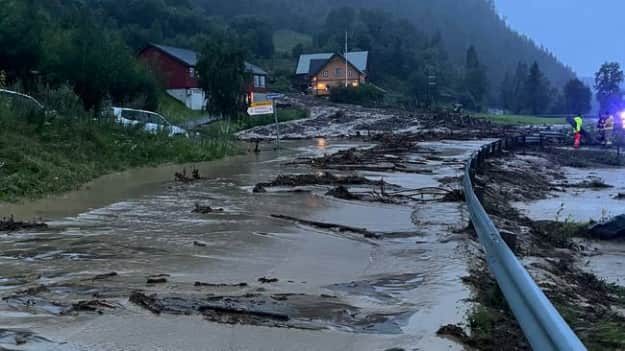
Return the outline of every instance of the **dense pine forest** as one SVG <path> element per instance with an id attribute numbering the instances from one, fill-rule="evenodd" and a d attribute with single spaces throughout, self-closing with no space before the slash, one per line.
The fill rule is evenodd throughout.
<path id="1" fill-rule="evenodd" d="M 88 109 L 98 108 L 105 99 L 155 108 L 158 104 L 158 81 L 134 60 L 135 53 L 149 42 L 199 49 L 214 35 L 227 32 L 246 49 L 248 58 L 270 70 L 274 89 L 291 91 L 291 80 L 299 53 L 342 50 L 347 31 L 350 50 L 370 50 L 370 80 L 407 105 L 433 95 L 440 101 L 462 103 L 469 108 L 482 109 L 490 105 L 520 112 L 544 113 L 562 111 L 564 97 L 559 97 L 565 84 L 575 77 L 573 72 L 545 49 L 539 47 L 529 39 L 511 30 L 499 16 L 491 0 L 232 0 L 0 0 L 0 70 L 5 71 L 7 84 L 18 82 L 28 90 L 42 84 L 54 87 L 69 85 Z"/>

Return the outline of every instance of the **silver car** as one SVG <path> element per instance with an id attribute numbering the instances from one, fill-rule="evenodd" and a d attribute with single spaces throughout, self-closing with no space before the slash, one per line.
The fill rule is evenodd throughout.
<path id="1" fill-rule="evenodd" d="M 144 131 L 155 134 L 161 132 L 165 132 L 170 136 L 182 136 L 189 137 L 189 133 L 184 129 L 170 123 L 166 118 L 159 114 L 154 112 L 144 110 L 132 109 L 128 108 L 112 107 L 113 115 L 116 121 L 124 126 L 130 126 L 143 125 Z"/>

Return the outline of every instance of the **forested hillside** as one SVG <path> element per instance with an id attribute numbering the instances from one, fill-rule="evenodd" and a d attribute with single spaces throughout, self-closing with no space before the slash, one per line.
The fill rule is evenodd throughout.
<path id="1" fill-rule="evenodd" d="M 150 41 L 200 50 L 213 34 L 226 32 L 245 49 L 250 59 L 272 72 L 274 88 L 289 89 L 298 53 L 321 51 L 343 51 L 345 31 L 349 34 L 350 49 L 370 50 L 370 81 L 411 102 L 435 98 L 461 102 L 470 107 L 505 106 L 505 99 L 522 99 L 522 94 L 504 96 L 503 90 L 513 91 L 512 80 L 520 65 L 529 67 L 537 62 L 544 95 L 552 95 L 574 76 L 572 71 L 530 40 L 509 29 L 498 16 L 490 0 L 171 0 L 0 0 L 0 44 L 7 49 L 0 53 L 0 69 L 7 72 L 9 79 L 34 80 L 27 73 L 37 71 L 52 84 L 70 83 L 88 108 L 97 107 L 105 96 L 126 102 L 140 99 L 142 105 L 155 106 L 154 81 L 130 61 L 131 55 Z M 556 105 L 555 100 L 541 106 L 541 113 Z M 90 76 L 96 76 L 100 81 L 89 81 Z M 527 76 L 517 77 L 525 82 Z M 85 57 L 93 61 L 87 64 Z"/>
<path id="2" fill-rule="evenodd" d="M 549 80 L 559 87 L 574 76 L 573 72 L 545 49 L 539 47 L 530 39 L 511 30 L 497 14 L 492 1 L 488 0 L 235 0 L 231 1 L 211 0 L 191 0 L 201 5 L 211 14 L 229 17 L 243 14 L 252 15 L 259 15 L 271 20 L 276 27 L 287 27 L 298 31 L 315 32 L 323 25 L 325 17 L 330 10 L 346 6 L 382 9 L 407 20 L 419 30 L 431 36 L 441 36 L 444 47 L 448 50 L 451 60 L 457 64 L 464 64 L 465 54 L 469 46 L 474 45 L 488 69 L 489 78 L 493 84 L 500 84 L 507 72 L 513 72 L 519 60 L 528 64 L 537 61 Z"/>

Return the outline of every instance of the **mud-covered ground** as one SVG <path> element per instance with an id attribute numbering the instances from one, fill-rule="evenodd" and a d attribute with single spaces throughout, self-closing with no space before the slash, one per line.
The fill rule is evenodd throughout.
<path id="1" fill-rule="evenodd" d="M 588 219 L 600 220 L 595 216 L 603 208 L 622 213 L 606 199 L 614 196 L 623 185 L 621 180 L 605 179 L 606 175 L 622 173 L 623 169 L 607 168 L 604 156 L 598 152 L 574 153 L 570 150 L 559 149 L 509 153 L 500 158 L 488 160 L 482 173 L 477 176 L 476 188 L 488 213 L 522 262 L 563 316 L 590 350 L 623 350 L 625 346 L 625 290 L 609 277 L 617 274 L 618 267 L 597 263 L 593 266 L 590 261 L 601 262 L 600 257 L 607 255 L 612 262 L 625 260 L 625 256 L 616 259 L 618 249 L 604 250 L 608 246 L 622 248 L 622 244 L 593 241 L 587 238 Z M 476 299 L 478 303 L 468 319 L 473 330 L 471 336 L 450 332 L 468 344 L 484 350 L 529 350 L 528 346 L 492 277 L 485 271 L 485 261 L 479 260 L 472 268 L 472 275 L 467 279 L 477 290 Z M 571 164 L 581 165 L 585 168 L 571 168 Z M 603 275 L 598 267 L 603 267 L 607 274 Z"/>
<path id="2" fill-rule="evenodd" d="M 386 109 L 368 108 L 351 105 L 334 104 L 303 96 L 292 96 L 287 99 L 288 103 L 307 109 L 310 114 L 310 118 L 281 123 L 279 127 L 281 138 L 288 139 L 307 139 L 319 137 L 332 138 L 340 138 L 366 136 L 371 136 L 379 134 L 402 133 L 437 139 L 475 136 L 502 135 L 505 128 L 485 120 L 471 118 L 467 115 L 444 111 L 438 112 L 417 112 L 395 109 Z M 239 133 L 239 137 L 244 140 L 261 139 L 274 139 L 277 131 L 274 125 L 268 125 L 255 128 Z"/>
<path id="3" fill-rule="evenodd" d="M 419 135 L 348 143 L 326 140 L 285 144 L 282 152 L 266 151 L 212 163 L 188 166 L 197 170 L 197 177 L 175 181 L 173 166 L 128 172 L 91 183 L 81 191 L 29 204 L 2 207 L 25 218 L 44 218 L 48 227 L 18 228 L 0 234 L 0 347 L 13 350 L 377 350 L 459 350 L 463 348 L 457 341 L 435 334 L 442 325 L 462 323 L 470 307 L 467 303 L 471 293 L 461 277 L 467 276 L 467 220 L 459 184 L 464 162 L 485 140 L 455 140 L 421 141 Z M 121 179 L 125 181 L 121 193 L 116 186 Z"/>

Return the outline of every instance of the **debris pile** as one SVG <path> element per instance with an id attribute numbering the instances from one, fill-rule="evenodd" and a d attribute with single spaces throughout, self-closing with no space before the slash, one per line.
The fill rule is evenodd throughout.
<path id="1" fill-rule="evenodd" d="M 191 173 L 190 177 L 187 173 L 187 172 L 186 168 L 183 168 L 183 170 L 179 172 L 175 172 L 175 180 L 178 182 L 187 183 L 199 180 L 204 179 L 200 174 L 198 169 L 194 168 L 191 172 Z"/>
<path id="2" fill-rule="evenodd" d="M 16 221 L 12 215 L 8 218 L 4 217 L 0 220 L 0 232 L 10 232 L 27 229 L 45 229 L 48 227 L 47 224 L 40 222 L 28 222 Z"/>

